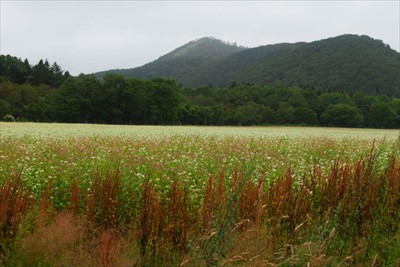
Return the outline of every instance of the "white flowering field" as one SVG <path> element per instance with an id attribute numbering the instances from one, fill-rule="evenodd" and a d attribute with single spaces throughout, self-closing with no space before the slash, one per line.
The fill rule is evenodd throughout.
<path id="1" fill-rule="evenodd" d="M 132 217 L 138 216 L 144 192 L 144 182 L 150 182 L 154 191 L 167 203 L 171 196 L 171 186 L 176 182 L 187 192 L 184 198 L 190 214 L 194 220 L 198 220 L 210 190 L 211 177 L 220 177 L 227 187 L 224 192 L 235 185 L 238 176 L 254 184 L 261 183 L 264 191 L 275 185 L 280 178 L 289 176 L 294 185 L 302 185 L 307 177 L 314 177 L 317 168 L 321 176 L 331 177 L 335 164 L 351 165 L 359 160 L 367 158 L 374 154 L 374 173 L 385 173 L 392 158 L 400 159 L 399 130 L 391 130 L 286 127 L 216 127 L 172 126 L 123 126 L 76 124 L 4 123 L 0 123 L 0 185 L 17 176 L 24 189 L 29 191 L 29 199 L 37 203 L 46 195 L 56 211 L 62 211 L 71 207 L 75 190 L 79 190 L 77 208 L 82 214 L 87 204 L 83 198 L 96 194 L 95 177 L 106 177 L 118 173 L 118 224 L 128 225 Z M 176 261 L 169 259 L 169 264 L 190 262 L 194 257 L 193 252 L 201 253 L 195 247 L 191 255 L 186 240 L 184 258 Z M 142 245 L 149 241 L 142 232 L 141 239 L 141 262 L 149 261 L 148 254 L 144 252 L 150 246 L 155 251 L 154 244 Z M 209 266 L 208 260 L 216 260 L 221 264 L 226 262 L 220 260 L 218 251 L 213 251 L 205 261 L 205 265 Z M 306 191 L 312 196 L 314 186 Z M 275 263 L 282 263 L 279 258 L 273 257 Z M 297 228 L 305 222 L 297 221 Z M 245 262 L 250 259 L 243 256 Z M 373 256 L 367 255 L 372 260 Z"/>
<path id="2" fill-rule="evenodd" d="M 21 172 L 24 183 L 30 186 L 37 197 L 42 193 L 49 181 L 57 185 L 55 189 L 61 190 L 69 187 L 72 180 L 78 179 L 83 187 L 89 182 L 89 178 L 100 172 L 120 170 L 127 185 L 134 188 L 147 176 L 159 187 L 168 186 L 173 179 L 184 181 L 192 191 L 201 190 L 211 174 L 216 174 L 223 170 L 229 174 L 237 168 L 248 177 L 257 180 L 263 176 L 269 181 L 281 176 L 289 167 L 293 168 L 298 176 L 309 173 L 316 163 L 324 169 L 329 169 L 335 159 L 346 161 L 353 161 L 370 152 L 373 145 L 379 148 L 379 157 L 387 157 L 394 143 L 399 137 L 399 130 L 373 130 L 333 128 L 269 127 L 232 127 L 154 126 L 121 126 L 74 124 L 2 123 L 0 127 L 0 160 L 0 180 L 8 179 L 9 174 Z"/>

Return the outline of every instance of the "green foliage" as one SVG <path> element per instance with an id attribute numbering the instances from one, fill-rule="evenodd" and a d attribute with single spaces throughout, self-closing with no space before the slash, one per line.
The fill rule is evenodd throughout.
<path id="1" fill-rule="evenodd" d="M 296 108 L 294 115 L 295 113 L 294 123 L 296 124 L 315 125 L 319 125 L 319 121 L 318 121 L 316 112 L 312 109 L 307 107 L 297 107 L 299 108 Z"/>
<path id="2" fill-rule="evenodd" d="M 281 83 L 298 86 L 311 86 L 320 90 L 330 90 L 348 92 L 362 92 L 374 95 L 383 94 L 400 97 L 400 71 L 399 66 L 400 54 L 382 42 L 366 36 L 350 35 L 344 35 L 310 43 L 278 44 L 242 49 L 215 41 L 202 39 L 189 43 L 158 59 L 141 67 L 131 69 L 107 71 L 95 74 L 99 78 L 109 72 L 117 73 L 131 77 L 148 79 L 158 77 L 169 77 L 186 86 L 191 87 L 205 86 L 209 84 L 225 87 L 235 83 L 249 83 L 270 84 Z"/>
<path id="3" fill-rule="evenodd" d="M 371 106 L 370 111 L 368 115 L 368 124 L 370 127 L 377 128 L 390 128 L 395 127 L 396 120 L 398 119 L 398 115 L 395 110 L 391 107 L 389 103 L 379 101 L 377 102 L 376 102 Z"/>
<path id="4" fill-rule="evenodd" d="M 203 115 L 198 115 L 183 113 L 181 120 L 184 124 L 245 125 L 276 124 L 315 125 L 351 127 L 365 127 L 396 128 L 398 103 L 398 98 L 371 96 L 360 93 L 350 95 L 346 93 L 328 92 L 323 93 L 312 88 L 289 87 L 281 85 L 267 86 L 241 84 L 231 88 L 212 88 L 212 96 L 204 87 L 183 90 L 183 95 L 187 102 L 186 111 Z M 384 112 L 376 113 L 376 116 L 389 123 L 381 123 L 375 126 L 369 124 L 368 117 L 375 113 L 371 107 L 377 102 L 383 102 L 391 112 Z M 190 110 L 192 104 L 195 108 Z M 214 115 L 216 119 L 210 119 Z M 216 111 L 211 114 L 211 110 Z M 213 107 L 218 109 L 211 109 Z"/>
<path id="5" fill-rule="evenodd" d="M 269 124 L 290 125 L 313 125 L 349 127 L 400 128 L 400 103 L 398 98 L 383 95 L 373 96 L 360 92 L 351 93 L 319 90 L 312 87 L 289 86 L 282 83 L 272 85 L 232 82 L 229 87 L 216 87 L 208 86 L 196 88 L 184 88 L 173 80 L 162 78 L 147 80 L 128 78 L 123 75 L 108 73 L 100 81 L 93 75 L 82 75 L 67 78 L 69 72 L 63 72 L 56 62 L 50 66 L 48 61 L 41 61 L 31 68 L 29 62 L 8 56 L 2 56 L 3 68 L 7 67 L 11 70 L 0 77 L 0 116 L 11 115 L 17 120 L 28 121 L 121 124 L 152 124 L 161 125 L 169 124 L 214 125 L 265 125 Z M 22 66 L 33 73 L 31 78 L 22 83 L 17 83 L 12 73 L 16 73 L 14 65 Z M 175 57 L 180 60 L 204 44 L 192 45 Z M 222 53 L 235 53 L 227 51 L 215 51 L 215 57 Z M 219 43 L 221 49 L 229 44 Z M 170 57 L 163 59 L 168 61 Z"/>
<path id="6" fill-rule="evenodd" d="M 181 101 L 178 91 L 179 86 L 174 82 L 176 81 L 159 78 L 150 81 L 149 92 L 148 91 L 150 102 L 150 112 L 151 124 L 173 124 L 178 118 L 178 109 L 180 105 Z"/>
<path id="7" fill-rule="evenodd" d="M 286 102 L 281 102 L 276 112 L 276 120 L 278 124 L 290 124 L 294 122 L 294 114 L 295 110 L 291 105 Z"/>
<path id="8" fill-rule="evenodd" d="M 123 123 L 134 124 L 172 124 L 178 120 L 179 110 L 182 101 L 179 92 L 179 86 L 173 81 L 159 78 L 150 81 L 146 81 L 126 78 L 120 75 L 110 74 L 105 76 L 102 83 L 92 75 L 82 75 L 68 78 L 54 94 L 52 101 L 53 111 L 54 111 L 53 120 L 63 122 L 80 122 L 103 123 L 110 123 L 119 124 Z"/>
<path id="9" fill-rule="evenodd" d="M 34 85 L 45 84 L 50 86 L 56 88 L 67 78 L 70 76 L 68 72 L 64 72 L 59 65 L 55 61 L 51 66 L 47 59 L 45 61 L 41 60 L 35 65 L 32 67 L 27 59 L 23 61 L 19 58 L 8 55 L 0 55 L 0 71 L 1 75 L 6 77 L 12 82 L 18 84 L 28 83 Z"/>
<path id="10" fill-rule="evenodd" d="M 348 104 L 343 104 L 339 104 L 329 105 L 325 112 L 321 114 L 321 120 L 323 125 L 329 126 L 352 127 L 359 127 L 362 123 L 363 119 L 357 108 Z"/>
<path id="11" fill-rule="evenodd" d="M 11 106 L 6 100 L 0 99 L 0 118 L 1 118 L 7 115 L 11 115 L 12 114 L 11 110 Z"/>
<path id="12" fill-rule="evenodd" d="M 27 80 L 31 70 L 27 67 L 30 66 L 28 62 L 27 66 L 22 60 L 15 57 L 13 57 L 9 55 L 0 55 L 0 72 L 2 76 L 5 76 L 9 78 L 12 82 L 19 83 L 23 83 Z"/>
<path id="13" fill-rule="evenodd" d="M 6 115 L 2 117 L 2 120 L 6 122 L 14 122 L 15 120 L 13 116 L 11 115 Z"/>
<path id="14" fill-rule="evenodd" d="M 43 100 L 36 103 L 32 103 L 24 106 L 21 111 L 21 118 L 22 118 L 29 121 L 34 121 L 47 122 L 51 121 L 51 118 L 52 114 L 50 113 L 51 109 L 51 108 L 48 103 L 47 103 Z"/>
<path id="15" fill-rule="evenodd" d="M 291 87 L 282 85 L 266 86 L 254 84 L 236 84 L 230 88 L 202 87 L 194 89 L 183 88 L 174 81 L 161 78 L 150 80 L 139 80 L 116 74 L 107 74 L 101 82 L 93 76 L 81 74 L 77 77 L 70 77 L 58 88 L 54 90 L 45 85 L 34 86 L 27 84 L 15 84 L 6 79 L 0 80 L 1 113 L 9 113 L 19 120 L 96 123 L 129 124 L 181 124 L 204 125 L 261 125 L 268 124 L 291 125 L 314 125 L 352 127 L 398 128 L 400 121 L 400 105 L 397 97 L 370 96 L 360 93 L 351 94 L 335 92 L 322 92 L 311 88 Z"/>
<path id="16" fill-rule="evenodd" d="M 102 96 L 100 83 L 94 76 L 88 75 L 81 75 L 77 77 L 71 77 L 64 82 L 57 91 L 54 96 L 54 112 L 56 121 L 73 122 L 95 122 L 96 111 L 101 106 L 96 106 L 98 98 Z"/>

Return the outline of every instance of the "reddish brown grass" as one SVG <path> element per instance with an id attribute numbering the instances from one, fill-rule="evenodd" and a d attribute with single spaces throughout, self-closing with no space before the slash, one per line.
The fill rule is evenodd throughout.
<path id="1" fill-rule="evenodd" d="M 244 264 L 248 266 L 299 265 L 308 264 L 318 266 L 326 264 L 377 264 L 384 261 L 381 255 L 368 255 L 372 241 L 364 242 L 372 237 L 371 229 L 383 229 L 386 225 L 393 236 L 398 237 L 398 221 L 400 217 L 400 165 L 396 157 L 390 158 L 385 172 L 375 172 L 376 154 L 373 149 L 368 156 L 353 163 L 342 163 L 337 159 L 325 175 L 317 164 L 309 175 L 298 176 L 290 167 L 282 177 L 267 185 L 262 178 L 255 182 L 236 169 L 230 178 L 223 170 L 217 175 L 211 175 L 205 185 L 203 199 L 193 209 L 189 202 L 190 193 L 183 183 L 174 178 L 168 190 L 162 192 L 157 190 L 154 184 L 148 179 L 142 182 L 138 211 L 131 215 L 137 218 L 129 218 L 129 224 L 121 222 L 119 210 L 123 203 L 134 203 L 134 201 L 121 199 L 121 172 L 107 173 L 104 177 L 97 173 L 88 192 L 80 192 L 77 182 L 73 181 L 71 185 L 69 211 L 56 211 L 50 199 L 52 188 L 49 184 L 41 197 L 34 232 L 26 234 L 22 241 L 27 255 L 39 255 L 47 262 L 56 266 L 60 263 L 76 264 L 89 263 L 104 267 L 117 265 L 121 260 L 122 255 L 120 243 L 126 230 L 136 246 L 136 259 L 131 261 L 143 266 L 176 265 L 202 264 L 209 265 L 216 264 L 225 265 Z M 0 228 L 1 254 L 5 252 L 5 242 L 14 242 L 29 206 L 29 192 L 23 188 L 19 175 L 0 186 Z M 340 237 L 346 242 L 346 235 L 357 241 L 338 255 L 332 248 Z M 380 221 L 373 216 L 384 216 L 385 220 Z M 375 223 L 386 223 L 384 226 L 370 226 Z M 310 236 L 321 240 L 307 240 Z M 85 256 L 73 257 L 74 253 Z"/>
<path id="2" fill-rule="evenodd" d="M 21 180 L 21 172 L 16 175 L 9 180 L 4 183 L 0 188 L 0 259 L 6 251 L 6 245 L 10 246 L 13 244 L 14 240 L 17 235 L 19 229 L 19 225 L 26 214 L 30 205 L 29 200 L 29 191 L 23 188 Z"/>

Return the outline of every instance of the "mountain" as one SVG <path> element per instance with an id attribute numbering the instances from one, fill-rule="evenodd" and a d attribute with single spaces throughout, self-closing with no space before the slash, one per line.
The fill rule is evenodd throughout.
<path id="1" fill-rule="evenodd" d="M 168 77 L 176 80 L 182 83 L 182 79 L 187 76 L 191 76 L 200 69 L 204 69 L 208 68 L 209 64 L 223 58 L 240 51 L 244 49 L 244 47 L 239 47 L 234 44 L 228 43 L 213 37 L 205 37 L 190 42 L 180 47 L 165 55 L 160 57 L 156 60 L 141 67 L 132 69 L 119 69 L 95 73 L 96 77 L 101 77 L 107 73 L 118 73 L 126 76 L 147 79 L 158 77 Z M 183 82 L 185 85 L 191 83 L 188 79 L 188 83 Z"/>
<path id="2" fill-rule="evenodd" d="M 121 70 L 112 70 L 95 74 L 100 77 L 107 73 L 119 73 L 131 77 L 147 79 L 157 77 L 165 77 L 173 79 L 187 87 L 196 87 L 208 85 L 219 86 L 227 86 L 233 82 L 240 83 L 253 83 L 268 84 L 281 83 L 298 86 L 310 86 L 322 90 L 333 90 L 350 92 L 359 91 L 374 95 L 383 94 L 395 96 L 400 96 L 400 54 L 381 41 L 364 35 L 352 35 L 348 34 L 312 42 L 286 43 L 267 45 L 254 48 L 244 48 L 212 38 L 204 38 L 193 41 L 167 54 L 152 62 L 137 68 Z"/>
<path id="3" fill-rule="evenodd" d="M 239 47 L 235 44 L 227 43 L 221 40 L 219 40 L 213 37 L 205 37 L 190 42 L 159 58 L 160 61 L 166 61 L 180 59 L 190 59 L 188 58 L 197 59 L 201 58 L 206 59 L 215 59 L 227 56 L 236 52 L 240 51 L 244 49 L 244 47 Z"/>

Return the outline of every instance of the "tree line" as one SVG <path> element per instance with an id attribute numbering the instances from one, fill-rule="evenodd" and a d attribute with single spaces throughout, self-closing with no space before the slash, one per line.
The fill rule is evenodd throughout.
<path id="1" fill-rule="evenodd" d="M 1 67 L 0 88 L 0 119 L 6 120 L 81 123 L 130 124 L 152 124 L 156 125 L 171 124 L 198 125 L 297 125 L 382 128 L 400 128 L 400 99 L 383 95 L 373 96 L 358 92 L 351 93 L 331 91 L 322 91 L 309 87 L 288 86 L 283 84 L 264 85 L 247 83 L 243 84 L 232 83 L 229 87 L 212 87 L 186 88 L 172 80 L 161 78 L 146 80 L 130 78 L 117 74 L 106 74 L 101 81 L 92 75 L 81 75 L 74 77 L 60 69 L 57 73 L 47 61 L 39 63 L 31 68 L 31 72 L 24 72 L 29 68 L 13 67 Z M 36 69 L 43 67 L 42 73 L 48 74 L 38 77 Z M 17 59 L 25 65 L 30 64 Z M 31 73 L 32 77 L 28 77 L 26 73 Z"/>
<path id="2" fill-rule="evenodd" d="M 181 120 L 188 124 L 215 125 L 297 125 L 320 126 L 353 127 L 386 128 L 400 128 L 400 98 L 385 96 L 372 96 L 359 92 L 353 93 L 337 92 L 333 91 L 323 92 L 310 87 L 287 86 L 282 84 L 269 85 L 247 84 L 237 84 L 233 83 L 229 88 L 200 87 L 200 88 L 183 90 L 183 94 L 186 101 L 181 111 Z"/>
<path id="3" fill-rule="evenodd" d="M 50 64 L 47 59 L 43 61 L 42 59 L 35 65 L 31 65 L 27 58 L 23 61 L 19 58 L 8 55 L 0 55 L 0 75 L 8 78 L 12 82 L 18 84 L 22 84 L 26 83 L 34 85 L 46 84 L 54 88 L 60 86 L 70 75 L 68 71 L 63 71 L 60 65 L 55 62 Z"/>

